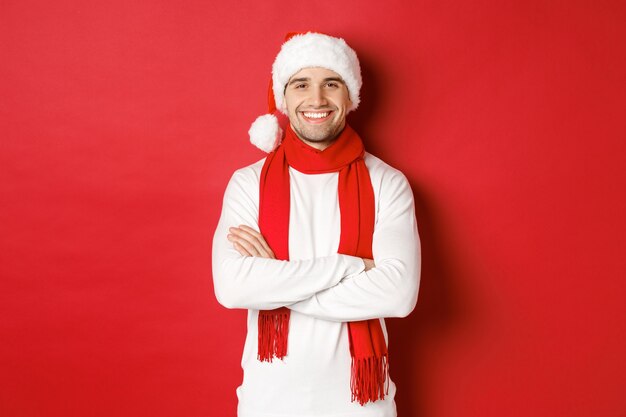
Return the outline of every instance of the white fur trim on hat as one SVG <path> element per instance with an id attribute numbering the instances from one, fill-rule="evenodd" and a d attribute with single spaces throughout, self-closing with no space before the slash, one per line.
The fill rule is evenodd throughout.
<path id="1" fill-rule="evenodd" d="M 273 91 L 277 109 L 287 115 L 284 97 L 285 87 L 291 77 L 303 68 L 312 67 L 322 67 L 333 71 L 340 75 L 346 84 L 352 104 L 347 111 L 351 111 L 358 107 L 360 100 L 360 89 L 362 85 L 362 80 L 359 62 L 355 51 L 349 47 L 343 39 L 333 37 L 323 34 L 308 32 L 308 33 L 294 36 L 283 44 L 273 64 L 272 75 Z"/>
<path id="2" fill-rule="evenodd" d="M 279 125 L 277 117 L 272 114 L 266 114 L 258 117 L 252 124 L 248 132 L 249 134 L 251 143 L 260 149 L 268 153 L 272 152 L 281 143 L 283 132 Z"/>

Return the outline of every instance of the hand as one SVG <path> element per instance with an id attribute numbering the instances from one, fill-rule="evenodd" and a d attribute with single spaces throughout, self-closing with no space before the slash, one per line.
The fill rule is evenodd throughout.
<path id="1" fill-rule="evenodd" d="M 251 256 L 275 259 L 275 255 L 261 234 L 249 226 L 241 225 L 238 227 L 233 227 L 229 228 L 230 234 L 227 235 L 227 239 L 233 243 L 235 249 L 243 256 Z"/>
<path id="2" fill-rule="evenodd" d="M 374 260 L 370 259 L 363 258 L 363 259 L 365 266 L 365 271 L 367 271 L 373 268 L 375 268 L 375 265 Z"/>

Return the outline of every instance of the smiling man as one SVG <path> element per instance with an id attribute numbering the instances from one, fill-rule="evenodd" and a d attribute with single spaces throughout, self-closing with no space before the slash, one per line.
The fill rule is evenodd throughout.
<path id="1" fill-rule="evenodd" d="M 291 126 L 300 139 L 310 145 L 319 149 L 324 149 L 335 139 L 344 128 L 347 109 L 351 104 L 348 91 L 342 79 L 333 71 L 319 67 L 305 68 L 293 75 L 286 86 L 285 95 L 286 105 Z"/>
<path id="2" fill-rule="evenodd" d="M 421 256 L 412 192 L 404 174 L 365 151 L 362 140 L 346 121 L 347 114 L 358 107 L 362 80 L 357 55 L 342 39 L 310 32 L 288 36 L 274 62 L 269 95 L 270 114 L 258 117 L 249 130 L 251 142 L 269 154 L 264 159 L 234 172 L 225 191 L 221 216 L 213 240 L 213 278 L 216 297 L 224 307 L 248 309 L 246 339 L 242 358 L 243 382 L 237 389 L 238 417 L 396 417 L 395 397 L 396 387 L 391 378 L 393 359 L 389 356 L 385 317 L 405 317 L 415 308 L 420 280 Z M 273 113 L 277 108 L 290 119 L 283 133 Z"/>

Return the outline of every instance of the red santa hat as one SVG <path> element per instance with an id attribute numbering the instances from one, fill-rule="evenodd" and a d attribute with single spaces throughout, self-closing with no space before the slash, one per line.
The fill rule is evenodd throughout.
<path id="1" fill-rule="evenodd" d="M 287 116 L 287 110 L 284 98 L 285 87 L 292 76 L 303 68 L 312 67 L 322 67 L 333 71 L 340 75 L 347 87 L 352 105 L 348 108 L 348 112 L 357 108 L 360 101 L 359 95 L 362 82 L 359 62 L 355 51 L 347 45 L 343 39 L 315 32 L 289 33 L 278 54 L 272 66 L 272 74 L 268 94 L 268 114 L 260 116 L 253 122 L 249 130 L 250 142 L 260 149 L 268 153 L 273 151 L 282 141 L 283 132 L 274 113 L 277 109 Z"/>

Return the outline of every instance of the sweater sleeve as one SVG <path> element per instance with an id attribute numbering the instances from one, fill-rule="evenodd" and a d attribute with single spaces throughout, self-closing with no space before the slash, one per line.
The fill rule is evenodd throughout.
<path id="1" fill-rule="evenodd" d="M 383 181 L 381 185 L 378 204 L 379 210 L 373 236 L 373 254 L 376 267 L 348 277 L 330 288 L 321 291 L 304 300 L 288 306 L 294 311 L 321 319 L 344 322 L 389 317 L 406 317 L 416 306 L 420 280 L 421 260 L 421 250 L 415 215 L 414 201 L 412 191 L 406 177 L 396 170 L 388 180 Z"/>
<path id="2" fill-rule="evenodd" d="M 317 293 L 335 285 L 343 279 L 364 271 L 365 267 L 362 258 L 339 254 L 307 260 L 289 261 L 242 256 L 227 239 L 228 228 L 245 224 L 258 230 L 258 206 L 259 184 L 258 179 L 251 166 L 236 171 L 231 178 L 225 191 L 221 215 L 213 238 L 212 263 L 214 291 L 218 302 L 228 308 L 237 308 L 270 310 L 289 305 L 308 298 Z"/>

